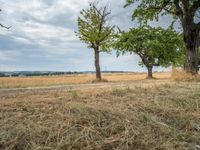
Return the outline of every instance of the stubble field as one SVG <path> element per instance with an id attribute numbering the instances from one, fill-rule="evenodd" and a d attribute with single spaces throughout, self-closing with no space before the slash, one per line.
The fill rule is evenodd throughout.
<path id="1" fill-rule="evenodd" d="M 91 83 L 94 79 L 95 81 L 95 75 L 93 74 L 82 74 L 78 75 L 74 75 L 58 76 L 54 76 L 34 77 L 12 77 L 0 78 L 0 88 L 20 88 L 29 87 L 48 86 L 57 85 L 76 84 Z M 141 80 L 146 78 L 146 74 L 144 73 L 124 73 L 118 74 L 114 73 L 116 74 L 103 74 L 103 78 L 111 82 L 126 81 Z M 159 79 L 165 79 L 170 77 L 171 73 L 168 72 L 164 73 L 166 72 L 162 73 L 155 73 L 154 76 Z"/>
<path id="2" fill-rule="evenodd" d="M 97 149 L 109 150 L 113 149 L 118 150 L 135 150 L 133 149 L 147 150 L 151 149 L 158 150 L 162 149 L 171 150 L 175 149 L 182 150 L 195 150 L 200 148 L 200 82 L 174 82 L 166 79 L 166 74 L 161 79 L 151 80 L 130 80 L 131 76 L 127 75 L 127 80 L 114 82 L 116 78 L 113 78 L 113 82 L 88 84 L 79 84 L 77 83 L 70 87 L 63 87 L 57 88 L 53 87 L 48 89 L 41 88 L 14 90 L 9 89 L 0 91 L 0 149 L 5 150 L 57 150 L 78 149 L 89 150 Z M 125 75 L 121 76 L 123 79 Z"/>

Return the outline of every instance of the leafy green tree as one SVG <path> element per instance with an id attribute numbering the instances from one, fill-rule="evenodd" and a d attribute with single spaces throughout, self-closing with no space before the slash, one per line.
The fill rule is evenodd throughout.
<path id="1" fill-rule="evenodd" d="M 167 67 L 173 64 L 177 64 L 179 60 L 175 58 L 182 52 L 180 48 L 183 44 L 179 34 L 175 32 L 171 29 L 164 30 L 163 28 L 155 28 L 148 26 L 145 27 L 135 28 L 130 29 L 130 31 L 122 33 L 121 34 L 118 39 L 115 45 L 115 47 L 117 50 L 118 55 L 121 54 L 127 53 L 127 52 L 136 54 L 141 58 L 141 62 L 139 64 L 146 67 L 148 71 L 148 78 L 152 78 L 152 70 L 154 66 L 160 66 Z"/>
<path id="2" fill-rule="evenodd" d="M 133 19 L 138 19 L 140 22 L 147 23 L 147 20 L 151 20 L 158 19 L 161 14 L 161 16 L 166 15 L 172 15 L 174 19 L 173 23 L 177 20 L 179 20 L 183 29 L 184 43 L 185 41 L 186 51 L 185 65 L 184 67 L 185 71 L 189 73 L 196 74 L 198 73 L 198 66 L 199 62 L 198 51 L 199 43 L 198 45 L 198 40 L 200 37 L 200 20 L 199 22 L 194 20 L 194 18 L 198 18 L 200 13 L 200 0 L 141 0 L 143 1 L 135 0 L 125 0 L 127 1 L 127 5 L 126 6 L 130 5 L 134 3 L 138 6 L 137 7 L 133 12 Z"/>
<path id="3" fill-rule="evenodd" d="M 95 3 L 90 3 L 88 9 L 84 10 L 84 9 L 80 12 L 81 16 L 79 17 L 78 18 L 78 30 L 76 33 L 80 40 L 84 42 L 88 45 L 88 47 L 93 49 L 94 50 L 95 62 L 96 74 L 96 78 L 97 80 L 101 80 L 101 72 L 99 62 L 99 53 L 102 52 L 109 52 L 115 37 L 114 28 L 116 27 L 109 25 L 110 17 L 111 12 L 109 11 L 108 10 L 107 6 L 102 7 L 98 8 L 97 5 L 99 4 Z"/>

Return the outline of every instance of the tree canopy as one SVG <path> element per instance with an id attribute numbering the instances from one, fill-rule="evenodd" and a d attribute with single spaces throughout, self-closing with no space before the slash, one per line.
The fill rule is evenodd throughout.
<path id="1" fill-rule="evenodd" d="M 178 18 L 180 22 L 183 30 L 183 35 L 186 48 L 186 55 L 184 68 L 186 72 L 194 74 L 197 74 L 199 69 L 198 66 L 199 62 L 198 51 L 200 34 L 200 19 L 199 20 L 199 21 L 195 21 L 195 18 L 200 18 L 199 13 L 197 12 L 200 12 L 200 0 L 141 0 L 143 1 L 137 0 L 126 0 L 127 2 L 126 6 L 130 5 L 134 3 L 137 5 L 137 8 L 133 10 L 133 19 L 137 19 L 141 23 L 142 23 L 146 24 L 148 20 L 154 20 L 154 19 L 158 20 L 160 15 L 162 16 L 165 15 L 172 15 L 174 19 L 174 21 L 172 21 L 172 25 Z"/>
<path id="2" fill-rule="evenodd" d="M 192 18 L 190 19 L 194 19 L 195 15 L 198 15 L 197 11 L 200 11 L 199 9 L 200 7 L 200 0 L 141 0 L 143 1 L 137 0 L 126 0 L 127 2 L 128 3 L 124 6 L 126 7 L 134 3 L 138 3 L 136 4 L 138 5 L 136 9 L 134 9 L 132 17 L 134 18 L 132 19 L 137 19 L 140 21 L 145 22 L 148 20 L 154 20 L 154 19 L 158 20 L 160 14 L 161 16 L 165 15 L 172 15 L 174 19 L 180 19 L 181 22 L 185 21 L 183 19 L 186 14 L 187 16 L 187 13 L 190 13 Z M 200 28 L 200 22 L 197 24 L 194 23 L 194 21 L 193 21 L 194 25 L 199 28 Z"/>
<path id="3" fill-rule="evenodd" d="M 183 43 L 181 39 L 180 35 L 171 29 L 166 29 L 166 30 L 160 27 L 159 28 L 155 28 L 148 26 L 144 26 L 146 27 L 134 28 L 130 29 L 130 31 L 122 33 L 119 37 L 118 41 L 116 43 L 116 49 L 118 49 L 117 53 L 119 54 L 123 54 L 128 52 L 137 54 L 141 59 L 142 60 L 139 64 L 148 68 L 146 69 L 152 69 L 154 65 L 155 66 L 161 66 L 166 67 L 171 65 L 178 64 L 180 60 L 176 58 L 182 54 L 182 49 Z"/>
<path id="4" fill-rule="evenodd" d="M 94 48 L 94 46 L 99 46 L 100 50 L 106 52 L 107 52 L 110 50 L 111 44 L 112 43 L 115 36 L 114 31 L 115 26 L 109 25 L 110 17 L 111 12 L 107 10 L 109 9 L 106 7 L 97 8 L 97 5 L 99 4 L 91 3 L 90 4 L 90 8 L 85 10 L 84 9 L 80 12 L 81 16 L 79 17 L 78 18 L 78 30 L 76 33 L 76 34 L 79 38 L 79 39 L 87 44 L 89 48 Z"/>

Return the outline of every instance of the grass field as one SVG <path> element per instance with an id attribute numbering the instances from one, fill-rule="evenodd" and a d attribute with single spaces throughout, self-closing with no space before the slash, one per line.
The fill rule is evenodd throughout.
<path id="1" fill-rule="evenodd" d="M 43 86 L 58 85 L 73 84 L 88 83 L 92 82 L 95 78 L 95 75 L 87 74 L 83 75 L 77 75 L 59 76 L 55 76 L 35 77 L 12 77 L 0 78 L 0 88 L 15 88 L 32 87 Z M 128 81 L 137 80 L 141 80 L 146 78 L 146 74 L 144 73 L 125 73 L 123 74 L 103 74 L 103 78 L 111 82 L 122 81 Z M 162 79 L 169 78 L 171 74 L 168 72 L 166 73 L 155 73 L 154 76 L 155 77 L 159 79 Z"/>
<path id="2" fill-rule="evenodd" d="M 123 82 L 121 88 L 114 85 L 108 87 L 109 83 L 103 87 L 99 88 L 95 86 L 77 90 L 71 89 L 34 90 L 5 92 L 0 92 L 0 149 L 5 150 L 70 150 L 75 149 L 88 150 L 109 150 L 113 149 L 118 150 L 147 150 L 151 149 L 156 150 L 171 150 L 175 149 L 180 150 L 198 150 L 200 147 L 200 82 L 174 82 L 164 79 L 160 80 L 144 80 Z M 130 75 L 123 75 L 122 77 L 127 76 L 126 80 L 130 80 Z M 115 81 L 116 74 L 112 81 Z"/>

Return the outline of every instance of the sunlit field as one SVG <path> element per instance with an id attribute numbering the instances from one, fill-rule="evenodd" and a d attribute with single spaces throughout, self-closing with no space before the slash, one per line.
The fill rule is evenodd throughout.
<path id="1" fill-rule="evenodd" d="M 200 0 L 75 0 L 0 0 L 0 150 L 200 150 Z"/>
<path id="2" fill-rule="evenodd" d="M 94 79 L 95 81 L 95 75 L 89 74 L 85 74 L 81 75 L 76 75 L 58 76 L 54 76 L 34 77 L 6 77 L 0 78 L 0 88 L 16 88 L 31 87 L 46 86 L 61 85 L 72 84 L 91 83 Z M 120 74 L 103 74 L 103 79 L 104 79 L 110 82 L 123 81 L 129 81 L 140 80 L 145 79 L 147 75 L 144 73 L 122 73 Z M 165 73 L 154 73 L 154 77 L 158 79 L 166 79 L 170 77 L 171 73 L 167 72 Z"/>
<path id="3" fill-rule="evenodd" d="M 169 82 L 169 80 L 138 80 L 121 83 L 121 86 L 117 87 L 115 85 L 108 87 L 107 84 L 104 88 L 92 87 L 85 89 L 74 90 L 76 89 L 43 90 L 37 89 L 33 90 L 0 92 L 0 150 L 72 150 L 76 149 L 91 150 L 132 150 L 136 149 L 145 150 L 153 149 L 158 150 L 196 150 L 200 144 L 200 82 Z M 119 77 L 127 77 L 126 80 L 131 80 L 135 78 L 139 79 L 143 79 L 145 75 L 107 75 L 106 78 L 114 81 L 119 80 Z M 18 81 L 27 79 L 28 85 L 32 85 L 32 80 L 41 81 L 45 80 L 52 83 L 59 83 L 51 77 L 48 79 L 43 77 L 41 78 L 10 78 Z M 85 79 L 85 81 L 92 78 L 89 76 L 79 76 L 77 80 Z M 68 78 L 55 77 L 60 82 Z M 156 74 L 160 77 L 167 77 L 167 74 Z M 68 79 L 65 83 L 73 83 Z M 75 77 L 71 77 L 76 84 Z"/>

